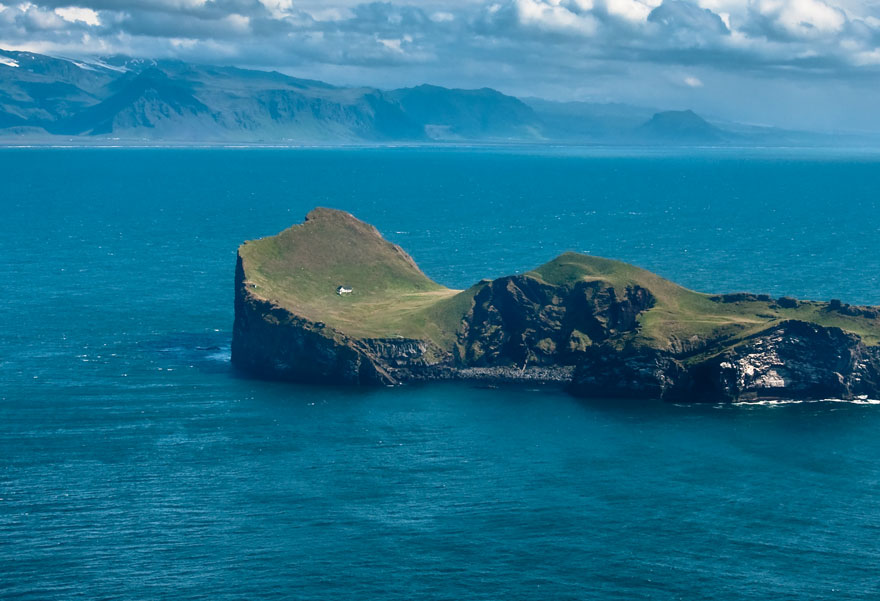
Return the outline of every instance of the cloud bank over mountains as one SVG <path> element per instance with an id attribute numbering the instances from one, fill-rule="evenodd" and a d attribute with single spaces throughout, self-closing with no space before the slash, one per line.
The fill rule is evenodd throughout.
<path id="1" fill-rule="evenodd" d="M 771 119 L 774 113 L 803 121 L 810 113 L 799 101 L 841 110 L 827 114 L 827 127 L 847 127 L 869 107 L 863 96 L 875 93 L 880 69 L 880 5 L 849 0 L 479 0 L 380 2 L 265 0 L 74 0 L 0 1 L 0 47 L 71 56 L 122 54 L 277 69 L 288 73 L 354 84 L 368 84 L 391 87 L 430 81 L 445 85 L 490 86 L 521 95 L 637 101 L 652 98 L 700 108 L 717 107 L 717 112 L 738 118 Z"/>

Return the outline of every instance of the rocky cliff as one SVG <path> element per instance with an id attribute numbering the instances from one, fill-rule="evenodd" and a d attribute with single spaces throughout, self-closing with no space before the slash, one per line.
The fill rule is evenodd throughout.
<path id="1" fill-rule="evenodd" d="M 690 291 L 637 267 L 569 252 L 530 272 L 479 283 L 465 291 L 451 290 L 428 279 L 402 249 L 384 240 L 376 229 L 339 210 L 315 209 L 303 223 L 275 236 L 249 242 L 240 247 L 235 280 L 235 317 L 232 353 L 235 366 L 259 377 L 312 382 L 389 385 L 414 380 L 450 379 L 557 382 L 575 394 L 588 397 L 655 398 L 679 402 L 722 402 L 776 398 L 848 398 L 880 395 L 880 313 L 873 307 L 854 307 L 835 301 L 824 303 L 741 293 L 711 296 Z"/>
<path id="2" fill-rule="evenodd" d="M 571 392 L 582 396 L 599 397 L 654 398 L 679 402 L 723 402 L 768 399 L 848 399 L 864 396 L 877 396 L 880 389 L 880 347 L 865 345 L 860 337 L 837 328 L 790 320 L 748 337 L 737 345 L 710 350 L 709 356 L 696 359 L 648 348 L 628 348 L 621 350 L 604 344 L 592 347 L 583 354 L 570 385 Z"/>

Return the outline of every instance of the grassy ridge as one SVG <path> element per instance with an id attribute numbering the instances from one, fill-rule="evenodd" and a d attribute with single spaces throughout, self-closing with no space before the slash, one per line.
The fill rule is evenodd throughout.
<path id="1" fill-rule="evenodd" d="M 429 279 L 401 248 L 385 240 L 376 229 L 343 212 L 329 209 L 314 209 L 303 224 L 289 228 L 279 235 L 245 243 L 239 250 L 251 292 L 312 321 L 323 323 L 354 338 L 404 337 L 431 340 L 442 348 L 451 348 L 457 330 L 482 283 L 464 291 L 449 289 Z M 628 286 L 639 286 L 648 290 L 656 300 L 653 307 L 639 316 L 639 330 L 624 337 L 619 342 L 668 349 L 695 339 L 723 340 L 729 344 L 785 320 L 796 319 L 827 326 L 835 326 L 860 335 L 867 344 L 880 345 L 880 323 L 875 319 L 828 310 L 828 303 L 800 302 L 796 308 L 782 308 L 772 301 L 744 300 L 737 302 L 719 302 L 708 295 L 691 291 L 641 268 L 616 261 L 573 253 L 567 253 L 524 275 L 548 284 L 565 287 L 583 280 L 600 280 L 622 292 Z M 354 289 L 351 295 L 340 296 L 336 293 L 338 285 Z"/>
<path id="2" fill-rule="evenodd" d="M 744 301 L 725 303 L 713 300 L 711 295 L 689 290 L 646 270 L 617 261 L 573 253 L 566 253 L 528 274 L 552 285 L 563 285 L 579 280 L 601 280 L 621 291 L 628 286 L 640 286 L 649 290 L 655 299 L 655 305 L 639 317 L 640 330 L 633 342 L 657 348 L 668 348 L 673 340 L 686 341 L 695 337 L 703 339 L 729 339 L 733 342 L 786 320 L 795 319 L 830 327 L 837 327 L 860 335 L 868 345 L 880 345 L 880 324 L 877 320 L 858 316 L 851 316 L 828 310 L 828 303 L 803 301 L 795 308 L 782 308 L 773 301 Z"/>

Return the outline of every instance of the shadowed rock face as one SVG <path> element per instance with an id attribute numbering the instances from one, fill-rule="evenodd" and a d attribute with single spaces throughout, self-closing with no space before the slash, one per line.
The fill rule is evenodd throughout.
<path id="1" fill-rule="evenodd" d="M 880 349 L 866 347 L 857 335 L 846 333 L 838 328 L 827 328 L 799 321 L 789 321 L 749 339 L 743 344 L 693 366 L 689 371 L 683 387 L 673 393 L 677 398 L 707 401 L 722 400 L 726 401 L 771 398 L 849 398 L 877 393 L 880 373 Z"/>
<path id="2" fill-rule="evenodd" d="M 632 331 L 636 328 L 638 315 L 650 307 L 654 299 L 648 291 L 639 287 L 628 287 L 620 291 L 601 282 L 578 282 L 571 286 L 553 286 L 525 276 L 511 276 L 492 281 L 475 296 L 473 307 L 462 323 L 459 340 L 463 349 L 462 362 L 470 366 L 487 366 L 510 363 L 548 365 L 553 364 L 574 365 L 583 350 L 593 343 L 601 342 L 618 333 Z"/>
<path id="3" fill-rule="evenodd" d="M 403 250 L 386 242 L 375 229 L 345 213 L 319 208 L 302 224 L 275 236 L 242 245 L 236 269 L 232 360 L 237 367 L 258 377 L 306 382 L 391 385 L 416 380 L 457 379 L 502 382 L 551 382 L 561 384 L 578 397 L 655 398 L 678 402 L 727 402 L 739 400 L 880 397 L 880 347 L 865 342 L 880 338 L 880 317 L 875 307 L 852 307 L 837 301 L 823 303 L 742 293 L 712 296 L 692 292 L 643 270 L 615 261 L 568 253 L 529 273 L 484 281 L 465 291 L 449 290 L 429 280 Z M 352 295 L 336 295 L 338 282 L 356 280 Z"/>
<path id="4" fill-rule="evenodd" d="M 600 345 L 588 348 L 582 356 L 569 386 L 569 391 L 578 396 L 597 398 L 667 399 L 671 396 L 669 391 L 678 388 L 685 377 L 687 372 L 683 365 L 671 353 L 646 348 L 619 350 L 610 345 Z"/>
<path id="5" fill-rule="evenodd" d="M 629 349 L 621 351 L 609 346 L 595 346 L 585 353 L 575 372 L 570 388 L 577 395 L 591 397 L 628 397 L 657 398 L 680 402 L 728 402 L 737 400 L 851 398 L 863 395 L 876 395 L 880 389 L 880 347 L 865 347 L 859 337 L 837 328 L 824 327 L 800 321 L 787 321 L 747 339 L 741 344 L 706 359 L 688 362 L 669 353 L 646 349 Z"/>

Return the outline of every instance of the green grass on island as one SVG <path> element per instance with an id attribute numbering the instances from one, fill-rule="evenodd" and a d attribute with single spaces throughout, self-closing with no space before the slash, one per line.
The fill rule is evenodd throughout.
<path id="1" fill-rule="evenodd" d="M 322 322 L 334 329 L 354 338 L 374 338 L 401 337 L 433 340 L 443 346 L 452 341 L 461 318 L 469 310 L 472 293 L 447 288 L 429 279 L 400 247 L 385 240 L 375 228 L 341 211 L 319 208 L 308 214 L 306 222 L 292 227 L 275 236 L 247 242 L 239 249 L 248 282 L 253 285 L 253 293 L 311 321 Z M 336 289 L 341 286 L 351 289 L 351 294 L 339 295 Z"/>
<path id="2" fill-rule="evenodd" d="M 868 345 L 880 345 L 880 321 L 866 317 L 846 315 L 827 310 L 828 302 L 799 301 L 796 308 L 781 308 L 774 300 L 760 301 L 719 302 L 712 299 L 713 295 L 695 292 L 641 268 L 618 261 L 569 252 L 526 274 L 554 285 L 569 285 L 578 280 L 602 280 L 618 290 L 624 290 L 627 286 L 638 285 L 650 291 L 655 300 L 654 306 L 639 317 L 640 329 L 634 342 L 658 348 L 667 348 L 672 340 L 686 341 L 694 337 L 705 339 L 741 339 L 786 320 L 794 319 L 829 327 L 836 327 L 860 335 Z"/>
<path id="3" fill-rule="evenodd" d="M 483 284 L 477 284 L 465 291 L 450 289 L 430 280 L 401 248 L 385 240 L 375 228 L 344 212 L 319 207 L 308 214 L 306 221 L 271 237 L 246 242 L 238 249 L 252 294 L 270 301 L 305 319 L 322 323 L 352 338 L 382 338 L 401 337 L 430 340 L 442 348 L 451 348 L 462 319 L 471 308 L 473 298 Z M 625 339 L 630 343 L 668 349 L 676 342 L 698 339 L 726 340 L 729 344 L 785 320 L 796 319 L 826 326 L 836 326 L 861 336 L 867 345 L 880 345 L 880 324 L 877 319 L 828 311 L 828 303 L 800 301 L 795 308 L 782 308 L 773 300 L 745 300 L 737 302 L 719 302 L 707 294 L 691 291 L 646 270 L 622 262 L 568 252 L 524 275 L 555 286 L 570 286 L 580 281 L 600 280 L 621 292 L 628 286 L 640 286 L 654 295 L 654 306 L 640 315 L 638 332 Z M 353 290 L 350 294 L 337 294 L 340 285 Z"/>

